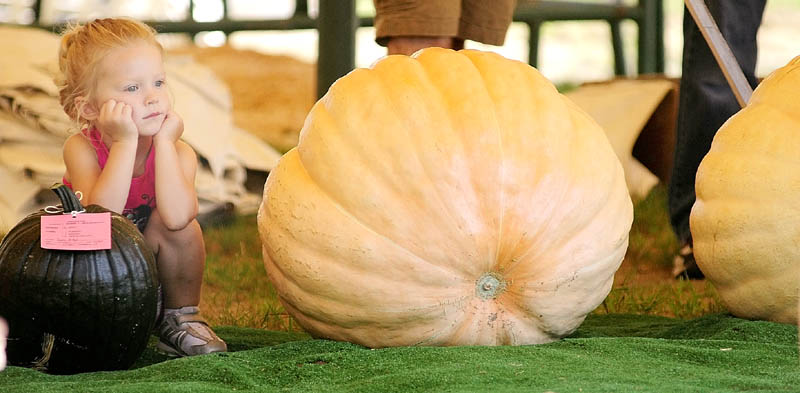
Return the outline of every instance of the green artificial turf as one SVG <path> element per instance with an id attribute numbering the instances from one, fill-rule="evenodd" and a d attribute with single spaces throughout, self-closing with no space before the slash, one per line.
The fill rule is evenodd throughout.
<path id="1" fill-rule="evenodd" d="M 134 368 L 126 371 L 87 373 L 69 376 L 55 376 L 24 368 L 11 367 L 0 373 L 0 392 L 59 392 L 228 392 L 232 391 L 361 392 L 451 392 L 651 392 L 800 391 L 800 372 L 798 360 L 797 328 L 791 325 L 743 320 L 724 314 L 715 314 L 688 321 L 654 316 L 628 315 L 591 315 L 574 335 L 556 342 L 542 345 L 509 347 L 406 347 L 374 350 L 347 343 L 311 339 L 300 333 L 277 332 L 246 328 L 219 328 L 218 333 L 229 343 L 230 353 L 169 360 L 154 352 L 151 345 Z"/>

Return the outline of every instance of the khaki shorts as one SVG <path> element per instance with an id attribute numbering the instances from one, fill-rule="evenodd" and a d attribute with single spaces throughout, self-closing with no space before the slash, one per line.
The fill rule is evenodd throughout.
<path id="1" fill-rule="evenodd" d="M 494 45 L 502 45 L 508 28 L 512 20 L 516 0 L 373 0 L 376 11 L 375 23 L 377 44 L 385 46 L 390 36 L 431 36 L 454 37 Z"/>

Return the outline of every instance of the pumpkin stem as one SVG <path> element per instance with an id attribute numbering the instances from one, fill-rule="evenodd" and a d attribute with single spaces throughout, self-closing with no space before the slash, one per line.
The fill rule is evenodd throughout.
<path id="1" fill-rule="evenodd" d="M 32 363 L 32 369 L 39 371 L 47 371 L 47 366 L 50 360 L 54 346 L 55 340 L 55 336 L 49 333 L 43 333 L 41 345 L 42 353 L 42 357 L 35 359 Z"/>
<path id="2" fill-rule="evenodd" d="M 505 291 L 507 284 L 499 274 L 493 272 L 489 272 L 482 275 L 476 282 L 476 295 L 480 298 L 484 300 L 494 299 L 495 298 Z"/>
<path id="3" fill-rule="evenodd" d="M 63 208 L 64 213 L 79 212 L 85 211 L 79 200 L 75 194 L 70 188 L 65 185 L 60 183 L 55 183 L 50 189 L 56 193 L 60 200 Z"/>

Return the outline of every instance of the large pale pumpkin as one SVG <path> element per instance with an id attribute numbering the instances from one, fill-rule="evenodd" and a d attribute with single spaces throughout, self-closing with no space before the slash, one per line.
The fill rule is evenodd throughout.
<path id="1" fill-rule="evenodd" d="M 754 92 L 747 106 L 728 120 L 716 134 L 710 149 L 699 166 L 696 181 L 697 200 L 690 215 L 690 223 L 694 244 L 694 255 L 705 276 L 714 284 L 727 308 L 735 315 L 744 318 L 796 323 L 800 277 L 800 102 L 796 99 L 800 86 L 800 56 L 765 78 Z"/>
<path id="2" fill-rule="evenodd" d="M 266 182 L 258 223 L 267 273 L 288 312 L 312 335 L 375 347 L 417 345 L 487 345 L 544 343 L 570 334 L 609 293 L 615 273 L 626 251 L 633 210 L 620 164 L 600 127 L 532 67 L 494 54 L 468 50 L 457 52 L 437 48 L 424 50 L 414 57 L 390 56 L 379 61 L 370 69 L 357 69 L 339 80 L 312 109 L 301 132 L 299 146 L 285 154 Z"/>

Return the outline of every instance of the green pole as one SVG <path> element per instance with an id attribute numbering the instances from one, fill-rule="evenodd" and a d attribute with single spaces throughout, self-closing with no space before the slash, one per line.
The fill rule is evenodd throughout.
<path id="1" fill-rule="evenodd" d="M 659 14 L 658 9 L 661 5 L 659 0 L 639 0 L 639 7 L 642 13 L 640 17 L 638 25 L 639 29 L 638 38 L 639 51 L 638 66 L 637 74 L 645 74 L 657 72 L 658 54 L 657 56 L 658 46 L 657 42 L 658 38 L 658 18 Z"/>
<path id="2" fill-rule="evenodd" d="M 318 30 L 317 92 L 318 99 L 323 96 L 333 82 L 355 68 L 355 34 L 358 23 L 355 14 L 355 0 L 320 0 L 319 5 Z"/>
<path id="3" fill-rule="evenodd" d="M 614 65 L 615 75 L 622 76 L 626 75 L 626 68 L 624 50 L 621 31 L 621 20 L 609 20 L 610 29 L 612 41 L 612 45 L 614 54 Z"/>
<path id="4" fill-rule="evenodd" d="M 661 73 L 665 72 L 665 58 L 664 35 L 664 17 L 663 0 L 656 0 L 656 11 L 657 15 L 656 26 L 656 72 Z"/>
<path id="5" fill-rule="evenodd" d="M 541 25 L 541 21 L 537 20 L 529 20 L 527 23 L 529 27 L 530 32 L 529 41 L 529 64 L 533 67 L 538 67 L 538 51 L 540 36 Z"/>

